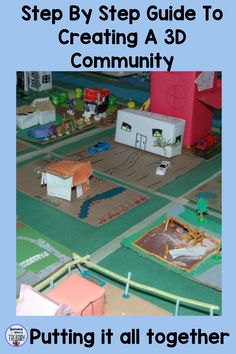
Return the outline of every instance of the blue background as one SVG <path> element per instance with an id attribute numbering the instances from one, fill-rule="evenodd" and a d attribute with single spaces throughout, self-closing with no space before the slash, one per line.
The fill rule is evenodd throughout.
<path id="1" fill-rule="evenodd" d="M 45 331 L 64 328 L 85 332 L 96 331 L 97 336 L 102 328 L 111 328 L 115 335 L 111 346 L 100 346 L 98 340 L 93 348 L 72 345 L 66 347 L 67 353 L 81 352 L 104 353 L 119 352 L 152 353 L 161 352 L 192 353 L 234 353 L 235 331 L 235 261 L 236 239 L 234 223 L 235 217 L 235 172 L 234 161 L 235 139 L 235 26 L 236 3 L 231 1 L 153 1 L 143 1 L 139 3 L 132 1 L 80 1 L 76 2 L 68 1 L 8 1 L 1 4 L 0 16 L 1 36 L 1 147 L 1 240 L 4 245 L 1 254 L 1 321 L 0 330 L 1 352 L 5 354 L 15 350 L 6 343 L 4 336 L 6 328 L 12 324 L 19 323 L 28 328 L 35 327 Z M 15 168 L 16 163 L 15 159 L 16 149 L 15 144 L 16 70 L 23 70 L 73 70 L 70 64 L 70 55 L 77 50 L 82 51 L 87 55 L 103 55 L 108 53 L 118 55 L 146 55 L 151 51 L 167 55 L 175 55 L 173 70 L 218 70 L 223 72 L 223 215 L 223 315 L 219 317 L 146 317 L 126 317 L 82 318 L 78 317 L 64 318 L 16 318 L 15 313 Z M 105 28 L 115 28 L 119 30 L 140 31 L 140 39 L 144 30 L 153 27 L 160 34 L 168 27 L 185 29 L 187 33 L 187 42 L 181 46 L 166 46 L 159 44 L 158 48 L 151 46 L 145 48 L 140 40 L 139 47 L 129 50 L 124 46 L 111 47 L 90 45 L 85 48 L 62 46 L 57 40 L 57 33 L 63 27 L 79 32 L 101 30 Z M 143 14 L 148 5 L 154 4 L 160 7 L 182 4 L 197 11 L 198 15 L 194 22 L 175 23 L 148 22 L 144 17 L 131 27 L 124 22 L 111 23 L 95 21 L 89 26 L 85 26 L 83 20 L 70 24 L 66 15 L 69 5 L 75 4 L 81 7 L 97 9 L 102 4 L 112 4 L 117 3 L 118 8 L 138 7 Z M 149 327 L 156 331 L 189 331 L 193 328 L 201 328 L 205 331 L 229 331 L 231 335 L 224 346 L 216 345 L 178 345 L 174 350 L 163 345 L 147 345 L 143 334 Z M 64 19 L 53 26 L 48 22 L 25 22 L 21 20 L 21 7 L 25 4 L 37 4 L 41 7 L 59 7 L 65 10 Z M 141 345 L 119 345 L 119 334 L 132 328 L 140 328 L 143 336 Z M 42 345 L 38 342 L 33 347 L 27 343 L 17 350 L 24 353 L 58 353 L 66 349 L 56 345 Z M 224 19 L 219 22 L 204 22 L 201 7 L 207 3 L 224 10 Z"/>

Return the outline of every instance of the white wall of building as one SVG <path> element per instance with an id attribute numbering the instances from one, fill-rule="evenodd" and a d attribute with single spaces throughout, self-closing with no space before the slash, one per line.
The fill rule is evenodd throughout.
<path id="1" fill-rule="evenodd" d="M 180 119 L 149 112 L 143 112 L 131 109 L 124 109 L 118 111 L 117 117 L 115 141 L 124 144 L 157 154 L 162 156 L 169 157 L 181 154 L 182 150 L 182 145 L 185 123 L 184 119 Z M 164 145 L 163 147 L 155 146 L 155 142 L 157 139 Z"/>

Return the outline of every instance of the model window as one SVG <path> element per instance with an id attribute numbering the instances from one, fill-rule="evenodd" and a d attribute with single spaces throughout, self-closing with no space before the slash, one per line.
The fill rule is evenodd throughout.
<path id="1" fill-rule="evenodd" d="M 162 135 L 163 130 L 161 129 L 152 129 L 152 136 L 156 138 L 159 137 L 163 136 Z"/>
<path id="2" fill-rule="evenodd" d="M 178 137 L 177 135 L 175 142 L 176 144 L 180 144 L 182 139 L 182 137 L 180 134 Z"/>
<path id="3" fill-rule="evenodd" d="M 31 72 L 31 82 L 34 83 L 34 82 L 37 78 L 37 72 Z"/>
<path id="4" fill-rule="evenodd" d="M 121 128 L 122 130 L 127 132 L 131 132 L 131 127 L 132 129 L 131 125 L 127 124 L 128 123 L 123 122 Z"/>
<path id="5" fill-rule="evenodd" d="M 42 79 L 42 83 L 47 84 L 45 83 L 50 83 L 50 75 L 43 75 Z"/>

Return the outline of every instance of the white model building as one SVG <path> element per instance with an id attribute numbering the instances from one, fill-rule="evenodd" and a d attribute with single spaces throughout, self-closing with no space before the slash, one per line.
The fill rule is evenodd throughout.
<path id="1" fill-rule="evenodd" d="M 16 123 L 18 128 L 22 129 L 26 129 L 38 124 L 38 115 L 35 107 L 29 105 L 25 105 L 23 106 L 17 107 L 16 112 Z"/>
<path id="2" fill-rule="evenodd" d="M 40 125 L 46 124 L 52 122 L 56 121 L 56 114 L 54 105 L 51 102 L 48 97 L 46 98 L 36 99 L 30 104 L 32 105 L 28 105 L 17 107 L 16 114 L 16 119 L 17 127 L 21 129 L 26 129 L 34 126 L 39 124 Z"/>
<path id="3" fill-rule="evenodd" d="M 116 128 L 115 141 L 124 144 L 140 149 L 154 153 L 162 156 L 169 157 L 175 156 L 181 154 L 182 150 L 182 142 L 184 133 L 185 121 L 182 119 L 176 118 L 154 113 L 140 111 L 132 109 L 121 109 L 123 110 L 118 110 Z"/>
<path id="4" fill-rule="evenodd" d="M 42 172 L 41 179 L 41 185 L 47 185 L 47 195 L 67 200 L 67 201 L 71 201 L 72 192 L 72 188 L 75 187 L 76 191 L 77 198 L 81 197 L 85 193 L 89 191 L 89 178 L 92 176 L 93 172 L 91 164 L 89 161 L 83 161 L 83 162 L 67 160 L 62 160 L 51 164 Z"/>
<path id="5" fill-rule="evenodd" d="M 43 91 L 52 89 L 52 72 L 48 71 L 29 71 L 28 74 L 29 84 L 29 88 L 32 90 L 40 92 Z"/>
<path id="6" fill-rule="evenodd" d="M 42 125 L 45 124 L 52 122 L 54 122 L 56 119 L 56 114 L 54 105 L 51 102 L 48 97 L 46 98 L 36 99 L 30 104 L 35 107 L 38 114 L 38 124 Z"/>
<path id="7" fill-rule="evenodd" d="M 17 87 L 25 91 L 28 91 L 28 89 L 39 92 L 52 89 L 52 72 L 48 71 L 17 71 L 16 79 L 16 83 Z"/>

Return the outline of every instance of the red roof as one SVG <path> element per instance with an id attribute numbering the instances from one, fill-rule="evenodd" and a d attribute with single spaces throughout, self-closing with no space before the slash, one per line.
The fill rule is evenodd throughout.
<path id="1" fill-rule="evenodd" d="M 84 100 L 94 102 L 100 102 L 104 99 L 103 98 L 110 95 L 111 91 L 107 89 L 93 88 L 85 88 L 84 91 Z"/>

